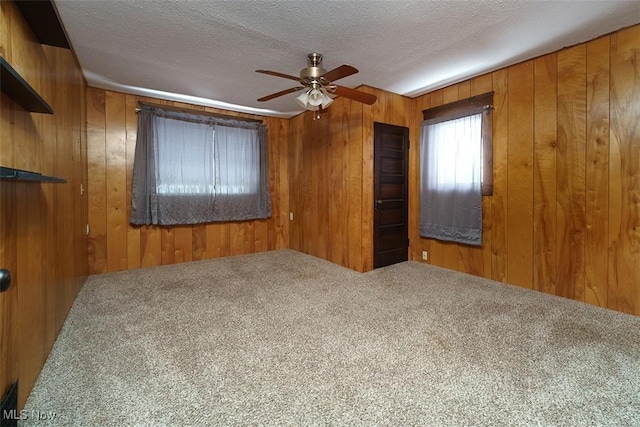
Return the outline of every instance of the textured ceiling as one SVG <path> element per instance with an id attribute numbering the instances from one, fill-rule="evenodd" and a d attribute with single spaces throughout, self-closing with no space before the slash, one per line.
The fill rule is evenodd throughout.
<path id="1" fill-rule="evenodd" d="M 591 39 L 640 22 L 640 1 L 523 1 L 505 0 L 465 1 L 349 0 L 327 1 L 290 0 L 235 0 L 178 1 L 118 0 L 79 1 L 55 0 L 59 13 L 89 84 L 96 87 L 274 116 L 290 116 L 300 111 L 293 93 L 261 104 L 256 98 L 295 86 L 291 80 L 255 73 L 255 69 L 267 69 L 295 75 L 306 65 L 306 55 L 311 52 L 323 53 L 326 70 L 348 63 L 359 69 L 359 73 L 338 81 L 341 85 L 353 87 L 363 84 L 412 97 L 474 76 Z"/>

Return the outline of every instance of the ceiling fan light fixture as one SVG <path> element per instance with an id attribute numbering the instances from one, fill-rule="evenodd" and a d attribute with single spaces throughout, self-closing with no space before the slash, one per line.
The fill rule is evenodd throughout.
<path id="1" fill-rule="evenodd" d="M 322 101 L 321 105 L 322 109 L 325 109 L 333 102 L 333 98 L 332 98 L 325 93 L 323 91 Z"/>
<path id="2" fill-rule="evenodd" d="M 301 107 L 307 109 L 309 109 L 310 106 L 309 101 L 309 96 L 307 92 L 308 91 L 305 91 L 297 97 L 296 96 L 296 100 Z"/>
<path id="3" fill-rule="evenodd" d="M 320 89 L 312 89 L 308 91 L 308 101 L 309 105 L 317 107 L 322 104 L 323 100 L 323 94 Z"/>
<path id="4" fill-rule="evenodd" d="M 311 111 L 317 111 L 320 107 L 327 108 L 334 100 L 326 94 L 322 89 L 317 88 L 313 88 L 304 92 L 296 98 L 296 101 L 304 108 Z"/>

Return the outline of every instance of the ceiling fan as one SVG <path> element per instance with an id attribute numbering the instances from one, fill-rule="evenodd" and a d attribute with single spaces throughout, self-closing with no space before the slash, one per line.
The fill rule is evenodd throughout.
<path id="1" fill-rule="evenodd" d="M 335 84 L 334 81 L 357 73 L 357 69 L 348 65 L 342 65 L 329 71 L 322 68 L 322 55 L 318 53 L 310 53 L 307 57 L 307 67 L 302 69 L 299 77 L 268 70 L 256 70 L 256 72 L 297 81 L 299 86 L 284 90 L 260 98 L 256 101 L 263 102 L 294 92 L 306 90 L 296 99 L 304 109 L 314 111 L 323 111 L 334 99 L 329 95 L 341 96 L 370 105 L 376 102 L 377 96 Z"/>

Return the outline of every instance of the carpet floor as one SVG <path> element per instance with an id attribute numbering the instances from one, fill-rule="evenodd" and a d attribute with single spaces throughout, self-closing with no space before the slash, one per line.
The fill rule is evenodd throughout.
<path id="1" fill-rule="evenodd" d="M 89 277 L 79 294 L 26 405 L 26 413 L 55 413 L 55 418 L 21 420 L 18 425 L 57 426 L 349 425 L 603 425 L 640 426 L 640 318 L 415 262 L 406 262 L 361 274 L 305 254 L 284 250 Z"/>

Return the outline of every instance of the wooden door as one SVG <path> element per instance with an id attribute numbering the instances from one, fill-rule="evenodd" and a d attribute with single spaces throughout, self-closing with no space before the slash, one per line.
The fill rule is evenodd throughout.
<path id="1" fill-rule="evenodd" d="M 374 127 L 374 261 L 374 268 L 381 267 L 408 260 L 408 179 L 407 174 L 408 164 L 409 128 L 375 122 Z"/>

